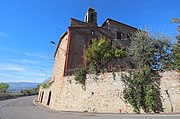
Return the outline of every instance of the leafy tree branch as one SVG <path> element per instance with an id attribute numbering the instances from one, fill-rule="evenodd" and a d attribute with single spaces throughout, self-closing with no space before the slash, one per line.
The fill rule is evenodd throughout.
<path id="1" fill-rule="evenodd" d="M 96 73 L 104 72 L 105 68 L 106 70 L 108 66 L 108 63 L 119 58 L 121 58 L 125 56 L 125 54 L 123 50 L 115 47 L 115 45 L 106 39 L 101 37 L 97 38 L 99 39 L 92 39 L 92 44 L 90 45 L 89 46 L 86 52 L 86 59 L 89 65 L 89 67 L 93 67 L 93 69 L 94 69 Z"/>

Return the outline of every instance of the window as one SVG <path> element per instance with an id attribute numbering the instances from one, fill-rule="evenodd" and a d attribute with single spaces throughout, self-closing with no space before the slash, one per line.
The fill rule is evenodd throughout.
<path id="1" fill-rule="evenodd" d="M 85 22 L 87 22 L 87 14 L 85 17 Z"/>
<path id="2" fill-rule="evenodd" d="M 93 30 L 91 30 L 91 35 L 95 35 L 95 31 Z"/>
<path id="3" fill-rule="evenodd" d="M 89 45 L 93 44 L 92 43 L 92 40 L 90 40 Z"/>
<path id="4" fill-rule="evenodd" d="M 94 22 L 94 14 L 92 12 L 91 17 L 91 22 Z"/>
<path id="5" fill-rule="evenodd" d="M 122 39 L 122 35 L 124 35 L 120 32 L 116 31 L 116 38 L 118 39 Z"/>

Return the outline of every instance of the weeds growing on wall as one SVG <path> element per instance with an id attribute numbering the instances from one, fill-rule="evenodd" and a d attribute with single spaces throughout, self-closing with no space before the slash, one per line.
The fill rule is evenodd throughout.
<path id="1" fill-rule="evenodd" d="M 49 88 L 52 84 L 54 81 L 52 81 L 48 83 L 42 83 L 38 85 L 38 90 L 40 87 L 45 88 Z"/>
<path id="2" fill-rule="evenodd" d="M 116 75 L 114 71 L 112 73 L 113 79 L 115 82 L 116 79 Z"/>
<path id="3" fill-rule="evenodd" d="M 80 67 L 78 69 L 77 67 L 74 71 L 75 81 L 80 84 L 82 84 L 82 87 L 85 91 L 85 83 L 87 78 L 86 77 L 87 72 L 86 71 L 84 68 Z"/>

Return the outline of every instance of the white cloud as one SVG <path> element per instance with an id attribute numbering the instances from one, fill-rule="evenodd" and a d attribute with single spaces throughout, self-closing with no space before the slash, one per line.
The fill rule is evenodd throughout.
<path id="1" fill-rule="evenodd" d="M 43 72 L 39 70 L 34 69 L 26 67 L 15 66 L 11 65 L 11 66 L 9 65 L 8 67 L 10 68 L 5 68 L 4 65 L 1 69 L 0 67 L 0 83 L 1 81 L 4 82 L 12 82 L 10 81 L 17 82 L 42 82 L 46 79 L 50 77 L 51 77 L 51 72 L 50 74 L 48 70 L 43 70 Z"/>
<path id="2" fill-rule="evenodd" d="M 41 54 L 35 53 L 33 53 L 25 52 L 25 55 L 33 57 L 44 58 L 44 59 L 48 59 L 49 57 Z"/>
<path id="3" fill-rule="evenodd" d="M 25 68 L 21 67 L 17 65 L 11 64 L 7 64 L 5 65 L 1 65 L 0 67 L 0 71 L 11 71 L 20 72 L 25 71 Z"/>
<path id="4" fill-rule="evenodd" d="M 36 53 L 31 53 L 27 52 L 25 53 L 20 53 L 27 56 L 30 56 L 30 60 L 28 57 L 26 57 L 23 59 L 14 58 L 6 60 L 6 62 L 0 62 L 0 82 L 11 82 L 9 81 L 18 82 L 42 82 L 46 79 L 50 77 L 51 77 L 51 73 L 50 73 L 52 69 L 51 66 L 46 66 L 47 64 L 50 65 L 46 60 L 43 60 L 43 63 L 42 60 L 43 59 L 50 59 L 44 55 L 43 55 Z M 40 59 L 35 59 L 38 58 Z M 2 50 L 4 50 L 3 48 Z M 50 63 L 52 63 L 51 61 Z M 45 66 L 43 66 L 44 64 Z"/>
<path id="5" fill-rule="evenodd" d="M 44 77 L 38 76 L 34 76 L 20 75 L 8 74 L 0 73 L 0 82 L 35 82 L 40 83 L 44 81 L 46 79 Z"/>
<path id="6" fill-rule="evenodd" d="M 10 61 L 18 63 L 29 64 L 37 64 L 37 62 L 32 60 L 25 59 L 21 60 L 13 59 L 8 60 Z"/>

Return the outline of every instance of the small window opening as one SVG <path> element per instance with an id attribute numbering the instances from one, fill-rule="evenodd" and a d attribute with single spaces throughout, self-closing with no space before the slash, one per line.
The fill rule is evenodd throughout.
<path id="1" fill-rule="evenodd" d="M 85 17 L 85 22 L 87 22 L 87 14 Z"/>
<path id="2" fill-rule="evenodd" d="M 116 34 L 117 39 L 122 39 L 123 37 L 123 33 L 117 31 Z"/>
<path id="3" fill-rule="evenodd" d="M 42 92 L 41 101 L 40 100 L 41 104 L 43 101 L 44 91 Z"/>
<path id="4" fill-rule="evenodd" d="M 49 105 L 51 100 L 51 92 L 50 90 L 48 98 L 47 105 Z"/>
<path id="5" fill-rule="evenodd" d="M 91 30 L 91 35 L 95 35 L 95 31 L 93 30 Z"/>
<path id="6" fill-rule="evenodd" d="M 91 22 L 94 22 L 94 14 L 91 14 Z"/>

